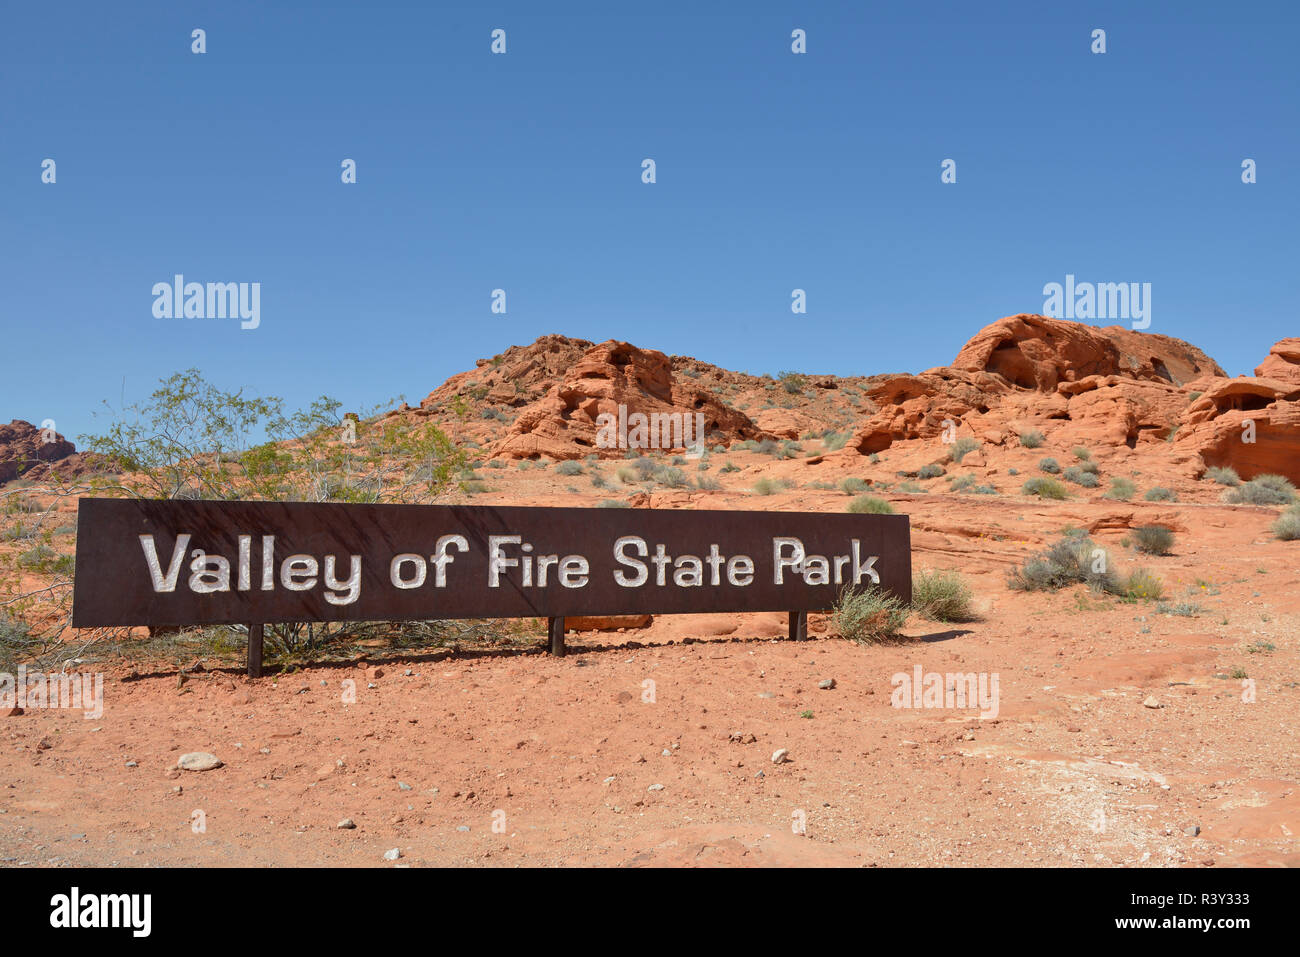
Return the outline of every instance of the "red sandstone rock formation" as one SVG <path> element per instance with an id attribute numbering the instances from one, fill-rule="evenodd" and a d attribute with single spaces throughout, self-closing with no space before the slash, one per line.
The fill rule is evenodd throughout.
<path id="1" fill-rule="evenodd" d="M 958 370 L 990 372 L 1001 376 L 1014 386 L 1051 392 L 1061 381 L 1074 381 L 1091 375 L 1118 376 L 1143 380 L 1161 380 L 1179 385 L 1203 375 L 1224 376 L 1224 371 L 1202 351 L 1178 339 L 1113 326 L 1102 329 L 1075 322 L 1035 315 L 1023 314 L 1004 318 L 984 328 L 965 345 L 951 365 Z"/>
<path id="2" fill-rule="evenodd" d="M 659 351 L 643 350 L 627 343 L 612 340 L 590 347 L 544 396 L 523 409 L 507 436 L 489 447 L 493 454 L 514 458 L 548 457 L 569 460 L 592 454 L 622 458 L 627 448 L 599 447 L 597 433 L 602 413 L 618 419 L 620 404 L 627 414 L 692 416 L 703 413 L 704 435 L 709 442 L 769 437 L 743 413 L 730 407 L 693 378 L 674 374 L 674 361 Z"/>
<path id="3" fill-rule="evenodd" d="M 78 453 L 72 443 L 56 433 L 46 437 L 43 430 L 23 420 L 13 420 L 9 425 L 0 425 L 0 484 L 20 477 L 38 480 L 48 478 L 55 474 L 68 478 L 102 467 L 102 456 Z"/>

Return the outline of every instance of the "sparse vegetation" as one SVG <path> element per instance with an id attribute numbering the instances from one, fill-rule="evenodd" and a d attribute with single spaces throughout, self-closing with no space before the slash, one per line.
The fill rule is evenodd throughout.
<path id="1" fill-rule="evenodd" d="M 1061 470 L 1060 466 L 1055 458 L 1047 457 L 1040 460 L 1038 466 L 1040 471 L 1050 474 L 1058 474 Z"/>
<path id="2" fill-rule="evenodd" d="M 835 628 L 843 637 L 860 644 L 877 644 L 895 638 L 906 623 L 907 613 L 902 603 L 895 596 L 887 596 L 875 586 L 861 591 L 846 589 L 840 594 L 832 614 L 832 621 Z"/>
<path id="3" fill-rule="evenodd" d="M 669 466 L 662 466 L 655 469 L 652 473 L 652 478 L 659 484 L 672 488 L 682 488 L 689 487 L 690 481 L 685 472 L 681 469 Z"/>
<path id="4" fill-rule="evenodd" d="M 1048 478 L 1037 477 L 1027 480 L 1022 486 L 1022 493 L 1028 495 L 1034 495 L 1045 499 L 1064 500 L 1069 498 L 1068 490 L 1061 482 Z"/>
<path id="5" fill-rule="evenodd" d="M 969 437 L 962 437 L 955 442 L 950 450 L 949 455 L 950 460 L 955 463 L 960 463 L 965 455 L 979 448 L 980 444 L 976 439 Z"/>
<path id="6" fill-rule="evenodd" d="M 762 477 L 756 481 L 753 487 L 753 491 L 757 494 L 763 496 L 774 494 L 779 488 L 778 484 L 772 479 L 766 477 Z"/>
<path id="7" fill-rule="evenodd" d="M 1111 480 L 1110 488 L 1101 496 L 1105 499 L 1124 501 L 1129 501 L 1137 491 L 1137 487 L 1130 479 L 1122 477 L 1116 477 Z"/>
<path id="8" fill-rule="evenodd" d="M 1202 610 L 1201 606 L 1195 602 L 1185 601 L 1181 601 L 1171 605 L 1165 602 L 1160 602 L 1155 609 L 1157 613 L 1166 614 L 1183 617 L 1196 617 Z"/>
<path id="9" fill-rule="evenodd" d="M 862 495 L 853 499 L 846 508 L 848 512 L 856 514 L 894 514 L 894 510 L 891 504 L 883 499 L 868 495 Z"/>
<path id="10" fill-rule="evenodd" d="M 1081 446 L 1077 446 L 1072 449 L 1072 453 L 1079 461 L 1088 461 L 1091 457 L 1091 452 L 1086 448 Z"/>
<path id="11" fill-rule="evenodd" d="M 944 474 L 944 469 L 940 466 L 936 464 L 928 464 L 923 466 L 918 470 L 917 477 L 923 480 L 934 478 Z"/>
<path id="12" fill-rule="evenodd" d="M 1295 501 L 1296 491 L 1291 482 L 1283 476 L 1272 474 L 1264 474 L 1243 483 L 1239 487 L 1226 489 L 1222 498 L 1226 503 L 1239 504 L 1272 505 L 1288 505 Z"/>
<path id="13" fill-rule="evenodd" d="M 1125 598 L 1134 601 L 1158 601 L 1163 595 L 1163 586 L 1161 580 L 1146 569 L 1136 568 L 1124 579 L 1122 592 Z"/>
<path id="14" fill-rule="evenodd" d="M 1230 487 L 1236 487 L 1240 485 L 1241 481 L 1237 472 L 1232 467 L 1210 467 L 1207 471 L 1205 477 L 1218 484 Z"/>
<path id="15" fill-rule="evenodd" d="M 563 476 L 572 476 L 582 474 L 584 470 L 582 466 L 578 461 L 571 460 L 567 460 L 559 463 L 556 468 L 556 473 Z"/>
<path id="16" fill-rule="evenodd" d="M 1145 500 L 1154 502 L 1159 501 L 1177 501 L 1177 496 L 1172 490 L 1162 487 L 1154 487 L 1147 491 L 1144 497 Z"/>
<path id="17" fill-rule="evenodd" d="M 858 494 L 864 492 L 870 487 L 870 483 L 860 478 L 854 477 L 846 477 L 841 482 L 839 488 L 846 494 Z"/>
<path id="18" fill-rule="evenodd" d="M 1045 436 L 1040 430 L 1030 430 L 1019 434 L 1020 445 L 1025 448 L 1034 449 L 1041 447 L 1045 441 Z"/>
<path id="19" fill-rule="evenodd" d="M 1108 554 L 1085 535 L 1068 535 L 1033 557 L 1008 577 L 1008 585 L 1012 590 L 1027 591 L 1053 591 L 1073 584 L 1086 583 L 1093 591 L 1117 594 L 1124 592 L 1123 584 L 1112 568 Z"/>
<path id="20" fill-rule="evenodd" d="M 1096 488 L 1101 482 L 1096 473 L 1085 468 L 1072 466 L 1065 469 L 1063 475 L 1064 479 L 1085 488 Z"/>
<path id="21" fill-rule="evenodd" d="M 1157 524 L 1137 526 L 1134 530 L 1134 546 L 1137 551 L 1153 555 L 1168 555 L 1173 546 L 1174 536 L 1172 530 L 1165 526 Z"/>
<path id="22" fill-rule="evenodd" d="M 958 572 L 950 570 L 923 570 L 913 576 L 912 610 L 924 618 L 946 622 L 963 622 L 973 620 L 972 604 L 973 600 L 973 591 Z"/>
<path id="23" fill-rule="evenodd" d="M 1279 540 L 1290 541 L 1300 539 L 1300 505 L 1291 507 L 1282 513 L 1272 525 L 1272 531 Z"/>
<path id="24" fill-rule="evenodd" d="M 801 393 L 807 385 L 807 379 L 804 375 L 790 371 L 784 371 L 778 373 L 777 377 L 782 386 L 787 393 L 792 395 Z"/>

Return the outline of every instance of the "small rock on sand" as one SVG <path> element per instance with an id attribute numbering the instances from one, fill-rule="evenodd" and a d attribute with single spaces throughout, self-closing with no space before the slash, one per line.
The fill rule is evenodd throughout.
<path id="1" fill-rule="evenodd" d="M 221 767 L 222 763 L 215 755 L 204 752 L 192 752 L 181 755 L 176 766 L 182 770 L 197 771 L 203 771 L 215 769 Z"/>

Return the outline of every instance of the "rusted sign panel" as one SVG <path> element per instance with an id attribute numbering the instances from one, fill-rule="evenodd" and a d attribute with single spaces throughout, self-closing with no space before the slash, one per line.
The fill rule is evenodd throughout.
<path id="1" fill-rule="evenodd" d="M 608 614 L 826 610 L 843 588 L 878 585 L 907 601 L 911 591 L 910 534 L 907 516 L 809 513 L 469 506 L 380 505 L 82 499 L 79 510 L 73 626 L 218 624 L 255 622 L 604 615 Z"/>

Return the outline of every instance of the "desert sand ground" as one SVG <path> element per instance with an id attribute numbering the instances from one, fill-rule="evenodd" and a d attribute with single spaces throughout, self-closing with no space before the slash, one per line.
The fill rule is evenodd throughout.
<path id="1" fill-rule="evenodd" d="M 960 569 L 974 588 L 979 620 L 958 625 L 911 619 L 901 643 L 863 647 L 829 635 L 827 620 L 814 615 L 810 641 L 787 641 L 783 615 L 663 616 L 644 629 L 570 635 L 570 657 L 553 659 L 536 648 L 448 651 L 316 665 L 251 682 L 231 657 L 186 673 L 163 661 L 89 661 L 79 667 L 106 672 L 104 715 L 39 709 L 0 719 L 0 856 L 6 866 L 304 865 L 391 866 L 384 853 L 399 848 L 398 865 L 1218 866 L 1300 864 L 1300 786 L 1297 781 L 1299 571 L 1295 546 L 1268 533 L 1277 509 L 1215 504 L 1210 491 L 1183 503 L 1112 502 L 1095 493 L 1067 501 L 945 494 L 883 494 L 912 519 L 915 566 Z M 1197 605 L 1191 616 L 1155 612 L 1155 604 L 1093 595 L 1083 585 L 1053 593 L 1011 593 L 1005 574 L 1068 527 L 1086 529 L 1125 567 L 1140 563 L 1163 578 L 1167 599 Z M 725 491 L 652 491 L 645 506 L 843 510 L 847 497 L 838 491 L 795 489 L 755 499 L 754 476 L 840 466 L 777 462 L 742 452 Z M 926 672 L 997 673 L 1001 687 L 997 716 L 981 718 L 979 709 L 892 708 L 893 674 Z M 609 494 L 546 471 L 501 470 L 475 502 L 591 504 Z M 1159 521 L 1176 531 L 1173 554 L 1140 557 L 1120 543 L 1130 526 Z M 177 770 L 180 753 L 211 751 L 224 766 L 204 773 Z M 343 703 L 346 679 L 356 682 L 356 703 Z"/>

